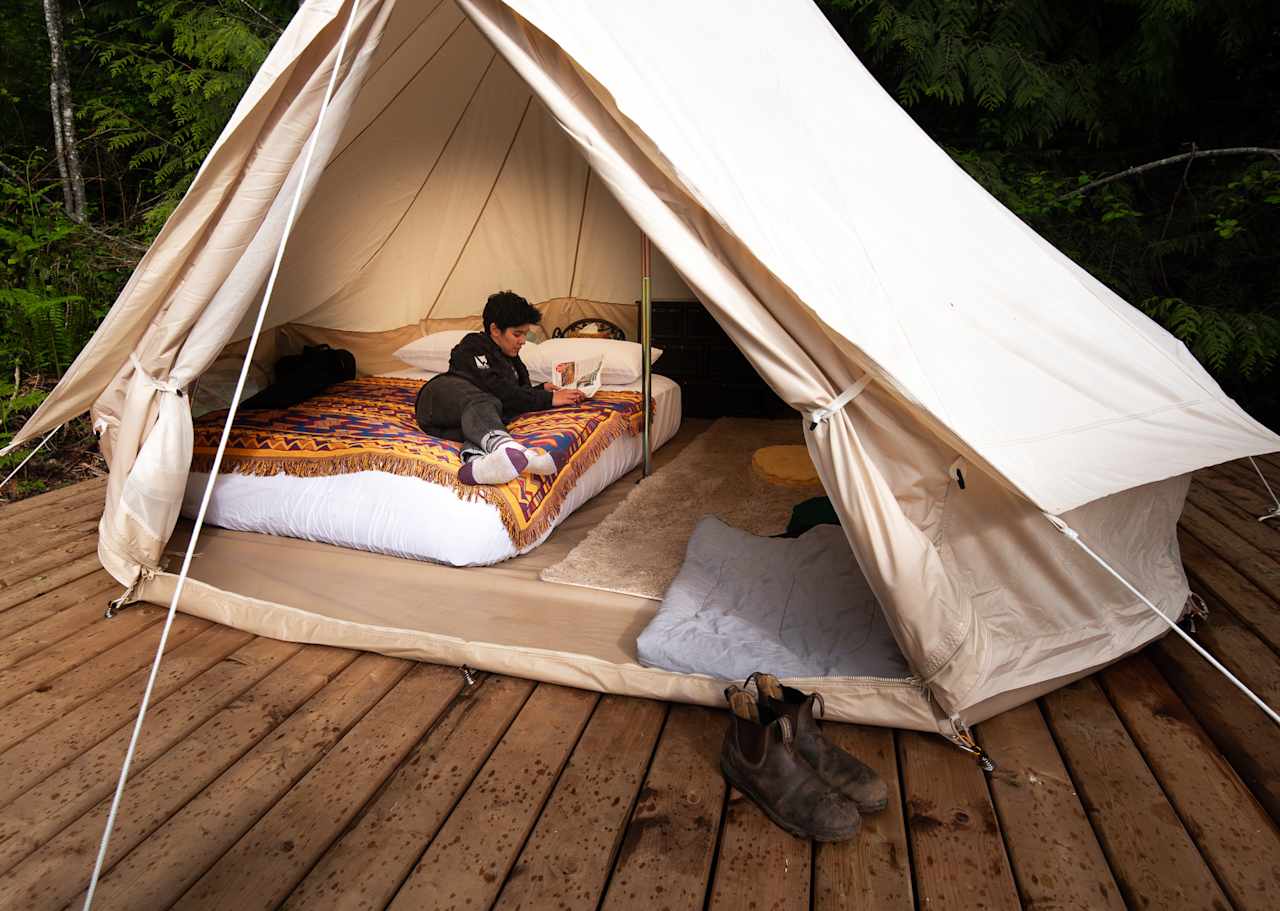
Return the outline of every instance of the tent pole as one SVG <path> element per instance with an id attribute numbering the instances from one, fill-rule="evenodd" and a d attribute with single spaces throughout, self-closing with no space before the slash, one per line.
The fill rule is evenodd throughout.
<path id="1" fill-rule="evenodd" d="M 650 242 L 648 236 L 642 234 L 641 271 L 641 303 L 640 322 L 642 353 L 642 397 L 643 419 L 642 430 L 643 452 L 643 470 L 642 477 L 648 477 L 651 472 L 651 397 L 652 381 L 651 358 L 651 298 L 650 275 Z"/>

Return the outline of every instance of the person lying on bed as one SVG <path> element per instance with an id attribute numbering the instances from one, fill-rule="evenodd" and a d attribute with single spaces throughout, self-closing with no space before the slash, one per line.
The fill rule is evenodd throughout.
<path id="1" fill-rule="evenodd" d="M 581 391 L 556 388 L 550 383 L 531 385 L 527 368 L 518 356 L 532 327 L 540 322 L 541 314 L 526 299 L 508 290 L 490 295 L 483 310 L 484 331 L 467 334 L 451 351 L 448 371 L 433 378 L 420 389 L 416 401 L 416 420 L 424 431 L 434 436 L 470 444 L 463 451 L 464 464 L 458 475 L 464 484 L 505 484 L 524 472 L 551 476 L 557 469 L 550 454 L 543 450 L 527 448 L 516 442 L 507 431 L 507 423 L 523 413 L 581 402 Z"/>

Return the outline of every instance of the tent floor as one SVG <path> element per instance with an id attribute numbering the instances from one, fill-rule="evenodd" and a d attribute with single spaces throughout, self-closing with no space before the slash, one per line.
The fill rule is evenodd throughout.
<path id="1" fill-rule="evenodd" d="M 815 847 L 773 828 L 751 804 L 726 788 L 715 765 L 724 716 L 706 709 L 605 696 L 489 674 L 466 689 L 457 670 L 327 647 L 290 645 L 178 616 L 94 906 L 98 908 L 692 908 L 1124 908 L 1265 908 L 1280 891 L 1280 731 L 1178 640 L 1169 637 L 1103 672 L 979 726 L 976 734 L 1000 766 L 991 776 L 937 736 L 845 725 L 827 728 L 886 775 L 894 797 L 853 842 Z M 103 482 L 96 480 L 0 509 L 0 908 L 59 909 L 79 900 L 88 878 L 164 611 L 143 605 L 104 622 L 101 609 L 118 592 L 93 555 Z M 1182 523 L 1183 560 L 1213 609 L 1197 638 L 1272 704 L 1280 703 L 1280 528 L 1256 522 L 1266 502 L 1246 463 L 1198 473 Z M 1265 467 L 1280 490 L 1280 458 L 1269 457 Z"/>

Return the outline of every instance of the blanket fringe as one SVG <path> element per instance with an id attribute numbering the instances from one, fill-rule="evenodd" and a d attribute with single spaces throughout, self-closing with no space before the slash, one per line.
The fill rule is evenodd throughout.
<path id="1" fill-rule="evenodd" d="M 461 501 L 485 501 L 495 507 L 514 547 L 521 552 L 547 534 L 558 517 L 569 492 L 609 445 L 624 435 L 638 436 L 639 428 L 627 417 L 617 413 L 601 423 L 583 446 L 578 448 L 551 481 L 551 490 L 546 493 L 528 524 L 523 524 L 516 497 L 504 492 L 510 486 L 466 485 L 459 480 L 457 467 L 441 465 L 392 452 L 363 451 L 329 455 L 314 452 L 298 455 L 261 456 L 227 449 L 223 469 L 246 475 L 268 477 L 280 474 L 306 478 L 337 476 L 364 471 L 378 471 L 417 478 L 449 488 Z M 193 457 L 191 471 L 207 473 L 212 469 L 214 451 L 197 451 Z"/>

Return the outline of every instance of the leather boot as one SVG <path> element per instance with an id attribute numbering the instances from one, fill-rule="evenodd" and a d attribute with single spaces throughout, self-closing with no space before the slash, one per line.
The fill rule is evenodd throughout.
<path id="1" fill-rule="evenodd" d="M 794 726 L 784 717 L 762 716 L 754 696 L 738 687 L 732 686 L 725 690 L 731 712 L 720 759 L 722 772 L 731 784 L 754 801 L 773 822 L 791 834 L 824 842 L 844 840 L 853 837 L 859 828 L 860 817 L 855 803 L 825 784 L 810 765 L 797 754 L 794 743 Z"/>
<path id="2" fill-rule="evenodd" d="M 823 781 L 854 801 L 863 815 L 878 812 L 887 806 L 888 788 L 883 779 L 871 768 L 825 738 L 815 717 L 815 703 L 819 717 L 824 707 L 819 693 L 806 694 L 799 690 L 781 685 L 777 678 L 771 675 L 757 672 L 749 677 L 747 683 L 754 679 L 759 696 L 759 704 L 763 710 L 789 720 L 793 727 L 796 750 L 814 769 Z"/>

